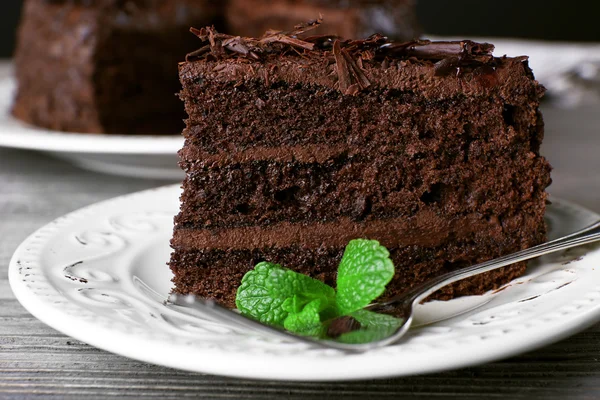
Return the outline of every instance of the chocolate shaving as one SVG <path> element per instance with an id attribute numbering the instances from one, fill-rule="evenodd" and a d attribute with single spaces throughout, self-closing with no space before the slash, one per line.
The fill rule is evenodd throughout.
<path id="1" fill-rule="evenodd" d="M 242 56 L 256 60 L 260 60 L 263 54 L 276 53 L 283 53 L 298 48 L 309 51 L 314 50 L 315 44 L 297 38 L 297 36 L 309 31 L 315 29 L 322 23 L 322 19 L 317 19 L 306 23 L 295 26 L 294 30 L 286 32 L 269 30 L 260 38 L 252 38 L 228 35 L 218 33 L 213 26 L 200 29 L 192 28 L 189 30 L 204 42 L 208 42 L 211 55 L 217 59 L 224 59 L 234 56 Z M 200 50 L 190 53 L 186 57 L 187 61 L 197 60 L 208 55 L 207 46 L 203 46 Z"/>
<path id="2" fill-rule="evenodd" d="M 339 84 L 339 89 L 343 92 L 347 92 L 352 83 L 350 75 L 350 69 L 346 61 L 345 56 L 344 58 L 341 51 L 340 40 L 335 40 L 333 47 L 333 53 L 335 58 Z"/>
<path id="3" fill-rule="evenodd" d="M 203 28 L 199 30 L 193 27 L 189 30 L 198 37 L 204 42 L 209 42 L 210 54 L 211 55 L 218 59 L 222 57 L 224 53 L 223 47 L 217 45 L 217 39 L 227 36 L 226 35 L 218 34 L 214 27 L 209 27 Z M 191 53 L 186 56 L 186 60 L 188 58 L 195 59 Z"/>
<path id="4" fill-rule="evenodd" d="M 323 50 L 329 50 L 332 48 L 333 44 L 336 40 L 340 40 L 340 37 L 336 35 L 316 35 L 312 36 L 306 37 L 302 40 L 314 44 L 316 48 Z"/>
<path id="5" fill-rule="evenodd" d="M 308 50 L 314 50 L 314 44 L 303 40 L 297 39 L 297 36 L 301 35 L 311 30 L 318 28 L 322 23 L 322 16 L 316 20 L 312 20 L 302 24 L 296 25 L 292 31 L 284 32 L 280 31 L 268 30 L 258 42 L 266 44 L 276 42 L 298 47 Z"/>
<path id="6" fill-rule="evenodd" d="M 434 64 L 434 72 L 435 76 L 444 76 L 448 75 L 458 67 L 459 61 L 457 57 L 443 59 L 439 61 Z"/>
<path id="7" fill-rule="evenodd" d="M 323 22 L 323 17 L 321 14 L 318 19 L 307 21 L 309 22 L 299 24 L 294 27 L 294 30 L 287 32 L 281 34 L 289 36 L 298 36 L 315 29 L 319 27 Z"/>
<path id="8" fill-rule="evenodd" d="M 294 30 L 285 32 L 272 30 L 268 31 L 260 38 L 237 37 L 218 33 L 213 27 L 199 29 L 191 28 L 191 31 L 203 41 L 208 41 L 214 56 L 218 58 L 225 58 L 237 55 L 249 56 L 253 58 L 258 54 L 275 53 L 285 53 L 292 48 L 297 48 L 309 51 L 327 50 L 334 46 L 335 42 L 339 42 L 340 49 L 344 49 L 346 53 L 360 55 L 363 60 L 383 60 L 387 57 L 391 58 L 406 59 L 413 57 L 424 60 L 440 61 L 446 59 L 458 59 L 458 63 L 471 62 L 487 63 L 493 59 L 494 45 L 486 43 L 477 43 L 469 40 L 457 41 L 444 41 L 434 42 L 427 40 L 418 40 L 406 42 L 391 42 L 385 37 L 379 34 L 375 34 L 364 40 L 351 40 L 341 41 L 337 36 L 327 35 L 317 35 L 299 39 L 298 36 L 318 27 L 322 23 L 322 19 L 317 19 L 303 24 L 297 25 Z M 197 52 L 192 52 L 189 57 L 194 57 Z M 228 54 L 223 49 L 229 50 Z M 205 55 L 204 51 L 199 55 Z"/>
<path id="9" fill-rule="evenodd" d="M 340 41 L 336 40 L 333 45 L 333 52 L 336 62 L 339 84 L 339 88 L 344 94 L 353 95 L 370 86 L 371 84 L 369 80 L 346 49 L 341 48 Z"/>
<path id="10" fill-rule="evenodd" d="M 486 62 L 493 58 L 492 53 L 494 49 L 493 45 L 485 43 L 481 44 L 468 40 L 457 42 L 432 42 L 428 40 L 420 40 L 402 43 L 390 44 L 382 46 L 384 52 L 388 52 L 388 55 L 399 57 L 415 57 L 426 60 L 440 60 L 448 58 L 470 59 L 482 62 Z"/>
<path id="11" fill-rule="evenodd" d="M 202 56 L 211 51 L 211 45 L 207 45 L 199 49 L 189 53 L 186 56 L 186 61 L 191 61 L 196 59 L 200 59 Z"/>
<path id="12" fill-rule="evenodd" d="M 271 43 L 275 42 L 287 44 L 298 47 L 308 50 L 314 50 L 314 44 L 288 36 L 281 34 L 271 35 L 260 40 L 260 43 Z"/>

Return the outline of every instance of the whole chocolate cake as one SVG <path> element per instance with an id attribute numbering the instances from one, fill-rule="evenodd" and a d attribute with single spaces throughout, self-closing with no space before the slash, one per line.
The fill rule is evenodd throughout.
<path id="1" fill-rule="evenodd" d="M 272 32 L 256 40 L 219 34 L 211 28 L 194 31 L 204 44 L 178 67 L 188 119 L 180 164 L 186 173 L 181 200 L 181 211 L 176 218 L 170 265 L 177 293 L 195 293 L 233 307 L 236 290 L 243 275 L 261 261 L 271 261 L 333 285 L 344 247 L 354 238 L 376 239 L 389 249 L 397 271 L 384 296 L 394 295 L 442 273 L 527 248 L 545 240 L 546 187 L 550 184 L 550 166 L 539 153 L 544 126 L 538 107 L 544 89 L 535 80 L 525 57 L 493 57 L 493 45 L 470 42 L 390 41 L 377 34 L 365 40 L 339 40 L 330 36 L 309 36 L 318 21 L 285 33 Z M 447 286 L 435 296 L 442 299 L 485 292 L 506 283 L 525 272 L 524 262 Z"/>
<path id="2" fill-rule="evenodd" d="M 415 0 L 359 0 L 355 1 L 339 0 L 229 0 L 226 12 L 226 16 L 231 33 L 244 36 L 258 36 L 270 29 L 280 30 L 287 29 L 300 21 L 305 21 L 318 17 L 321 13 L 328 23 L 315 30 L 312 34 L 333 34 L 346 38 L 366 37 L 377 31 L 391 38 L 409 40 L 417 38 L 419 33 L 415 9 Z"/>
<path id="3" fill-rule="evenodd" d="M 175 94 L 180 90 L 177 74 L 177 63 L 198 44 L 189 33 L 189 26 L 213 24 L 221 11 L 218 3 L 207 0 L 26 0 L 23 13 L 15 59 L 15 71 L 18 84 L 18 90 L 13 110 L 15 116 L 25 121 L 48 129 L 90 133 L 115 133 L 174 134 L 181 131 L 185 115 Z"/>

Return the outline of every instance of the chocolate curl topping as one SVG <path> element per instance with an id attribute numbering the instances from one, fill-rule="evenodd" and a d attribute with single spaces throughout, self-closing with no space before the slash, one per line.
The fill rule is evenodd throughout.
<path id="1" fill-rule="evenodd" d="M 284 34 L 277 34 L 272 36 L 266 37 L 260 40 L 260 43 L 271 43 L 275 42 L 287 44 L 293 46 L 299 47 L 308 50 L 314 50 L 314 44 L 297 39 L 293 37 L 282 35 Z"/>
<path id="2" fill-rule="evenodd" d="M 351 40 L 341 41 L 340 37 L 329 35 L 316 35 L 302 38 L 298 37 L 317 28 L 322 24 L 322 17 L 296 26 L 291 31 L 267 31 L 261 38 L 252 38 L 227 35 L 219 33 L 212 27 L 200 29 L 190 28 L 191 32 L 201 39 L 206 45 L 185 57 L 189 61 L 211 56 L 217 59 L 222 59 L 241 56 L 259 61 L 265 54 L 286 54 L 292 51 L 302 50 L 309 55 L 314 52 L 331 51 L 335 42 L 339 42 L 338 56 L 342 54 L 344 58 L 382 61 L 386 58 L 394 59 L 403 59 L 412 58 L 435 61 L 447 60 L 443 64 L 452 66 L 470 62 L 487 63 L 494 59 L 492 54 L 495 46 L 485 43 L 477 43 L 469 40 L 432 42 L 428 40 L 418 40 L 399 43 L 389 41 L 387 37 L 375 34 L 364 40 Z M 367 82 L 362 78 L 360 69 L 350 63 L 351 70 L 355 70 L 362 86 L 368 86 Z"/>
<path id="3" fill-rule="evenodd" d="M 415 57 L 420 59 L 433 60 L 440 60 L 450 58 L 468 59 L 483 62 L 489 61 L 493 58 L 492 54 L 494 49 L 493 45 L 486 43 L 479 44 L 468 40 L 457 42 L 433 42 L 426 40 L 408 42 L 395 44 L 384 44 L 381 48 L 381 50 L 391 56 L 400 57 Z"/>
<path id="4" fill-rule="evenodd" d="M 319 27 L 322 23 L 322 17 L 296 26 L 291 31 L 267 31 L 261 38 L 253 38 L 234 36 L 218 33 L 213 26 L 201 29 L 190 28 L 191 32 L 201 39 L 204 44 L 201 48 L 187 55 L 186 61 L 205 59 L 221 60 L 235 58 L 262 61 L 269 55 L 299 54 L 303 57 L 320 57 L 330 61 L 332 54 L 336 64 L 340 91 L 345 94 L 355 94 L 371 85 L 363 67 L 364 62 L 378 62 L 387 69 L 394 59 L 400 60 L 413 59 L 435 62 L 435 75 L 446 75 L 456 72 L 459 76 L 464 66 L 490 66 L 492 73 L 494 68 L 493 45 L 486 43 L 477 43 L 469 40 L 432 42 L 428 40 L 416 40 L 402 43 L 392 42 L 386 37 L 380 34 L 375 34 L 364 40 L 343 40 L 333 35 L 318 35 L 308 36 L 303 34 Z"/>
<path id="5" fill-rule="evenodd" d="M 336 40 L 333 45 L 333 52 L 336 62 L 339 84 L 339 88 L 342 93 L 353 95 L 366 88 L 371 85 L 369 80 L 346 49 L 341 48 L 340 41 Z"/>
<path id="6" fill-rule="evenodd" d="M 314 44 L 309 42 L 297 39 L 297 36 L 301 35 L 311 30 L 318 28 L 322 23 L 322 16 L 318 19 L 309 21 L 306 23 L 296 25 L 292 31 L 285 32 L 277 31 L 267 31 L 259 41 L 261 43 L 273 43 L 275 42 L 294 46 L 308 50 L 314 50 Z"/>
<path id="7" fill-rule="evenodd" d="M 252 38 L 228 35 L 218 33 L 213 26 L 200 29 L 192 28 L 189 30 L 203 41 L 210 43 L 200 49 L 188 54 L 185 61 L 192 61 L 206 56 L 209 51 L 211 55 L 218 59 L 224 59 L 235 55 L 239 55 L 256 60 L 260 60 L 262 54 L 272 53 L 276 52 L 283 53 L 294 48 L 298 48 L 309 51 L 314 50 L 315 44 L 297 38 L 297 36 L 309 31 L 317 28 L 322 22 L 322 18 L 295 26 L 293 30 L 286 32 L 269 30 L 260 38 Z"/>
<path id="8" fill-rule="evenodd" d="M 494 58 L 492 54 L 495 47 L 491 44 L 485 43 L 477 43 L 469 40 L 450 42 L 433 42 L 426 40 L 422 40 L 393 44 L 384 44 L 379 48 L 390 57 L 414 57 L 418 59 L 437 61 L 435 65 L 435 76 L 447 75 L 455 71 L 459 72 L 461 66 L 472 62 L 484 64 L 491 62 Z"/>
<path id="9" fill-rule="evenodd" d="M 288 32 L 275 32 L 280 33 L 289 36 L 295 37 L 317 28 L 323 23 L 323 17 L 321 14 L 318 19 L 307 21 L 309 22 L 299 24 L 295 26 L 293 30 Z"/>

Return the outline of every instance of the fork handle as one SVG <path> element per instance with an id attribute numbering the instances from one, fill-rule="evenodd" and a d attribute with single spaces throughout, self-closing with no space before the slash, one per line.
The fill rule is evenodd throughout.
<path id="1" fill-rule="evenodd" d="M 408 303 L 417 304 L 438 290 L 452 283 L 483 273 L 487 272 L 519 262 L 525 261 L 534 258 L 566 249 L 594 242 L 600 240 L 600 221 L 595 223 L 581 230 L 566 236 L 508 255 L 495 259 L 447 273 L 426 282 L 412 289 L 385 302 L 374 304 L 368 308 L 373 310 L 400 303 Z"/>

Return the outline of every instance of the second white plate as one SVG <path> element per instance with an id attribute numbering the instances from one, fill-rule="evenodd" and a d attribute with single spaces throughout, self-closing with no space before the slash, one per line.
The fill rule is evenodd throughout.
<path id="1" fill-rule="evenodd" d="M 14 118 L 10 113 L 16 85 L 12 77 L 0 79 L 0 146 L 46 152 L 52 155 L 69 161 L 89 170 L 119 175 L 149 178 L 181 180 L 184 175 L 178 166 L 177 151 L 183 146 L 183 138 L 178 133 L 171 136 L 86 134 L 51 131 L 26 124 Z"/>
<path id="2" fill-rule="evenodd" d="M 250 378 L 290 380 L 338 380 L 379 378 L 448 370 L 501 359 L 548 344 L 572 334 L 600 320 L 600 246 L 589 245 L 531 262 L 525 275 L 509 284 L 502 290 L 445 302 L 435 301 L 419 307 L 415 327 L 402 343 L 362 354 L 349 354 L 264 338 L 217 323 L 196 318 L 173 309 L 163 303 L 171 289 L 171 274 L 167 266 L 173 216 L 178 210 L 179 187 L 170 186 L 109 200 L 62 217 L 33 234 L 16 251 L 9 268 L 11 286 L 18 299 L 33 315 L 57 330 L 102 349 L 139 360 L 185 370 Z M 554 199 L 546 214 L 552 237 L 572 232 L 597 220 L 600 216 L 575 205 Z"/>

